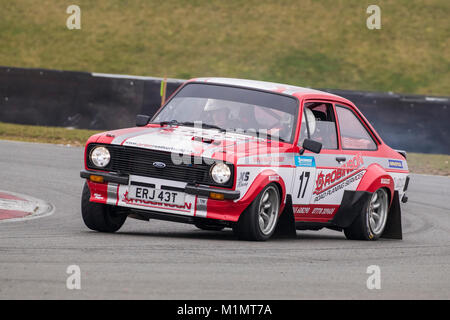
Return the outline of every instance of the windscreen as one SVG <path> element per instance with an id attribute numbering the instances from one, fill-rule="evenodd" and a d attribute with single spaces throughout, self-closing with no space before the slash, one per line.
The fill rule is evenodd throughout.
<path id="1" fill-rule="evenodd" d="M 292 142 L 294 135 L 298 109 L 298 103 L 296 99 L 285 95 L 249 89 L 220 85 L 191 83 L 184 86 L 165 106 L 154 118 L 151 122 L 163 122 L 192 123 L 198 121 L 205 125 L 213 126 L 225 130 L 254 135 L 263 132 L 282 141 Z"/>

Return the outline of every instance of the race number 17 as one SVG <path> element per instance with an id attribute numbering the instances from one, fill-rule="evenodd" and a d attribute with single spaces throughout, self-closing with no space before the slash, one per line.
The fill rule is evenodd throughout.
<path id="1" fill-rule="evenodd" d="M 306 173 L 304 170 L 300 176 L 300 184 L 297 198 L 300 198 L 300 194 L 302 199 L 303 197 L 304 199 L 306 189 L 307 189 L 308 184 L 310 176 L 310 172 L 306 171 Z M 305 179 L 305 184 L 304 182 Z"/>

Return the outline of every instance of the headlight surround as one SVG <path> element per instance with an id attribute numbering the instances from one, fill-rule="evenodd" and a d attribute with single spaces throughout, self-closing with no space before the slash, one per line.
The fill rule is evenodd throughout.
<path id="1" fill-rule="evenodd" d="M 229 166 L 224 163 L 216 163 L 211 169 L 210 174 L 215 183 L 221 184 L 225 184 L 230 180 L 231 176 L 231 170 Z"/>
<path id="2" fill-rule="evenodd" d="M 107 166 L 109 163 L 111 158 L 110 153 L 108 149 L 100 146 L 101 147 L 95 147 L 90 153 L 90 159 L 93 164 L 97 167 L 103 168 Z"/>

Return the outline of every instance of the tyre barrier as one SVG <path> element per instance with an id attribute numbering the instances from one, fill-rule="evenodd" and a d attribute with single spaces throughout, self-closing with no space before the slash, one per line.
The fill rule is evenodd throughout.
<path id="1" fill-rule="evenodd" d="M 106 130 L 134 126 L 137 113 L 153 115 L 161 105 L 161 78 L 81 72 L 5 67 L 0 67 L 0 122 L 35 125 L 70 127 L 83 129 Z M 388 145 L 394 148 L 414 152 L 450 154 L 450 145 L 447 140 L 450 133 L 449 118 L 450 97 L 439 97 L 330 89 L 320 89 L 346 98 L 355 103 Z M 179 79 L 167 79 L 166 97 L 170 96 L 184 81 Z"/>

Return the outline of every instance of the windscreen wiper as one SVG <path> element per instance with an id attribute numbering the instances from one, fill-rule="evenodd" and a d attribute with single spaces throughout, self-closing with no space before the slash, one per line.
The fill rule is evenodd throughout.
<path id="1" fill-rule="evenodd" d="M 203 128 L 207 128 L 216 129 L 222 132 L 225 132 L 226 130 L 226 129 L 216 125 L 204 123 L 201 123 L 202 127 Z"/>
<path id="2" fill-rule="evenodd" d="M 167 125 L 177 125 L 179 124 L 177 120 L 171 120 L 169 121 L 153 122 L 150 123 L 153 124 L 157 124 L 161 126 L 161 127 Z"/>

